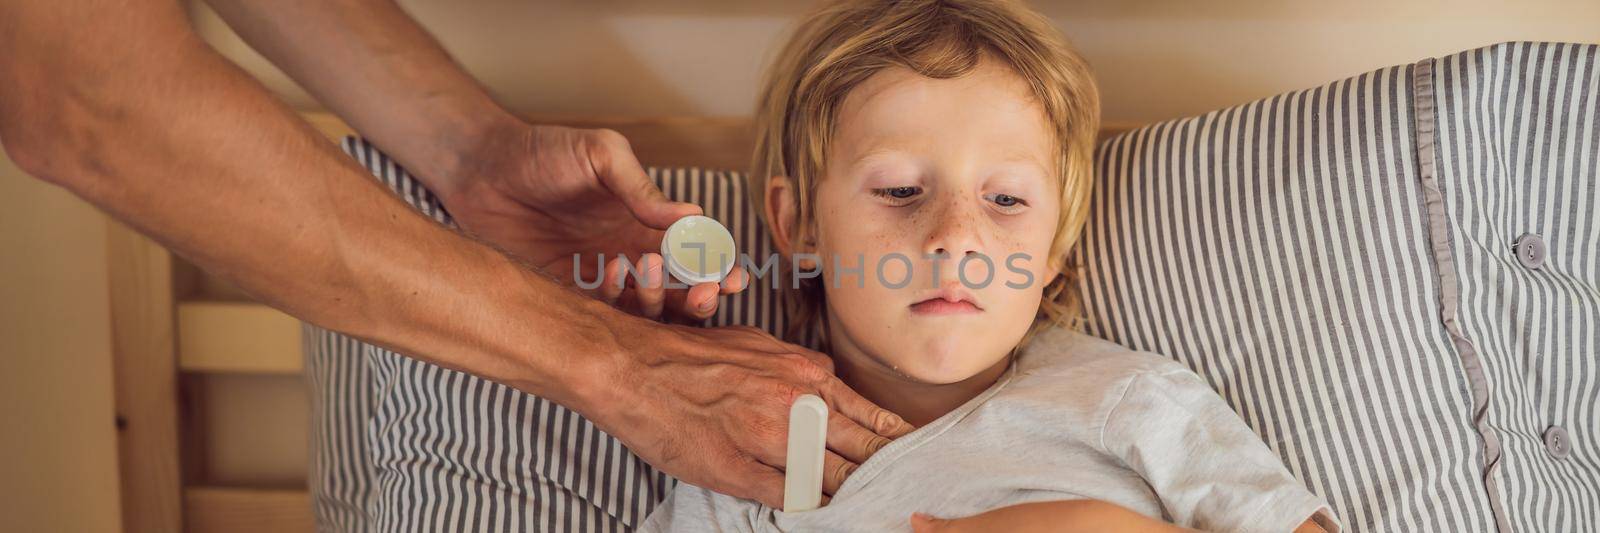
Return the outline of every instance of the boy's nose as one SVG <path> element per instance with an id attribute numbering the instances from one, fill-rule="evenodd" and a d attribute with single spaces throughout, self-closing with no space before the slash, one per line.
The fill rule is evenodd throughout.
<path id="1" fill-rule="evenodd" d="M 924 253 L 944 255 L 955 260 L 967 254 L 981 253 L 982 241 L 980 234 L 982 214 L 977 212 L 977 206 L 969 206 L 957 201 L 945 202 L 945 206 L 937 213 L 933 229 L 929 235 L 924 247 Z"/>

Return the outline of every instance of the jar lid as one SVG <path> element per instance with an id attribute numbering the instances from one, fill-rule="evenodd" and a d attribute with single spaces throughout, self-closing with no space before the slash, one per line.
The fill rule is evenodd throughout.
<path id="1" fill-rule="evenodd" d="M 680 281 L 692 285 L 710 282 L 719 282 L 727 276 L 736 261 L 736 247 L 730 231 L 715 219 L 699 215 L 683 217 L 672 224 L 666 231 L 662 241 L 661 252 L 667 271 Z"/>

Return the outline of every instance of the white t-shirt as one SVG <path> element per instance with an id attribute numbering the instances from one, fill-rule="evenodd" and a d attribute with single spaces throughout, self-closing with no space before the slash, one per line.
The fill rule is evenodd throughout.
<path id="1" fill-rule="evenodd" d="M 1313 514 L 1331 532 L 1340 528 L 1324 501 L 1289 474 L 1278 458 L 1196 374 L 1167 357 L 1137 352 L 1082 334 L 1060 329 L 1041 332 L 993 386 L 954 410 L 885 446 L 854 472 L 824 508 L 792 514 L 683 483 L 647 519 L 640 531 L 909 531 L 909 515 L 918 511 L 944 518 L 962 517 L 1021 503 L 1089 498 L 1102 500 L 1183 526 L 1208 531 L 1289 532 Z"/>

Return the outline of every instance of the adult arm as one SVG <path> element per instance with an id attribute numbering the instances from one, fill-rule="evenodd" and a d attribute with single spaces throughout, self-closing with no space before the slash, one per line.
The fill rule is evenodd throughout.
<path id="1" fill-rule="evenodd" d="M 473 155 L 492 142 L 519 134 L 526 125 L 497 104 L 478 82 L 465 73 L 438 42 L 391 0 L 205 0 L 241 38 L 311 93 L 315 98 L 388 153 L 442 198 L 455 198 L 467 180 L 475 178 Z"/>
<path id="2" fill-rule="evenodd" d="M 661 272 L 658 251 L 663 229 L 678 218 L 700 212 L 698 206 L 667 201 L 635 160 L 627 140 L 615 132 L 529 124 L 505 110 L 449 56 L 439 43 L 392 0 L 207 0 L 220 16 L 246 41 L 367 138 L 376 143 L 436 193 L 462 228 L 566 281 L 572 279 L 572 256 L 626 258 L 641 272 Z M 723 284 L 704 283 L 687 289 L 662 289 L 659 274 L 622 292 L 620 284 L 608 283 L 595 295 L 650 317 L 668 310 L 673 317 L 699 322 L 715 313 L 718 295 L 740 290 L 747 278 L 738 267 Z M 595 279 L 595 270 L 583 272 L 583 279 Z M 588 261 L 597 271 L 600 261 Z"/>
<path id="3" fill-rule="evenodd" d="M 0 2 L 0 142 L 23 170 L 69 190 L 270 305 L 312 323 L 344 332 L 442 366 L 472 373 L 561 403 L 583 413 L 666 473 L 728 493 L 781 505 L 783 436 L 759 428 L 784 427 L 788 405 L 799 393 L 817 392 L 845 416 L 871 429 L 852 436 L 870 447 L 866 434 L 891 436 L 907 430 L 903 421 L 859 398 L 829 374 L 825 357 L 744 329 L 699 330 L 655 324 L 571 291 L 490 248 L 439 227 L 402 205 L 252 79 L 207 47 L 193 32 L 178 1 L 116 1 Z"/>

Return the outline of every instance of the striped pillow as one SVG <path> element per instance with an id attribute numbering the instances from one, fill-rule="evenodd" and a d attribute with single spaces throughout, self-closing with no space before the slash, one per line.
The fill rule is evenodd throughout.
<path id="1" fill-rule="evenodd" d="M 1600 213 L 1600 59 L 1600 46 L 1514 42 L 1422 62 L 1432 94 L 1433 143 L 1420 147 L 1433 152 L 1432 165 L 1423 166 L 1438 229 L 1434 236 L 1444 288 L 1443 311 L 1460 352 L 1475 354 L 1481 368 L 1466 371 L 1482 378 L 1478 425 L 1487 437 L 1488 478 L 1510 523 L 1520 531 L 1594 531 L 1600 527 Z"/>
<path id="2" fill-rule="evenodd" d="M 1116 137 L 1101 146 L 1093 214 L 1078 256 L 1091 333 L 1129 347 L 1171 355 L 1203 376 L 1311 489 L 1326 498 L 1352 531 L 1574 531 L 1600 522 L 1600 466 L 1597 461 L 1600 337 L 1600 221 L 1596 221 L 1600 120 L 1595 46 L 1505 44 L 1367 74 L 1197 117 L 1160 123 Z M 1538 271 L 1520 265 L 1511 242 L 1524 233 L 1541 235 Z M 1546 436 L 1558 431 L 1569 437 L 1564 459 L 1557 458 Z"/>

